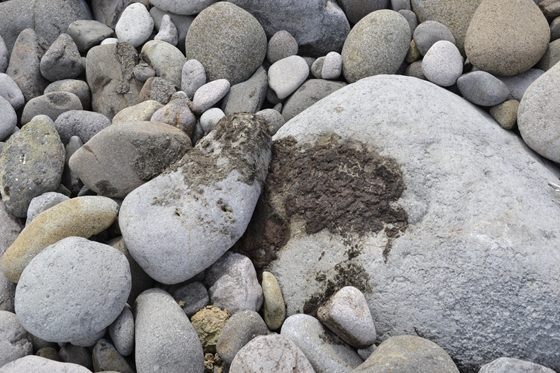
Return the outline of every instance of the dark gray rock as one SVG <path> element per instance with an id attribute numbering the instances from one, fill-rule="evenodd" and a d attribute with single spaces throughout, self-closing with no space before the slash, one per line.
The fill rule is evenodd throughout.
<path id="1" fill-rule="evenodd" d="M 296 91 L 292 95 L 285 103 L 282 110 L 282 115 L 286 121 L 288 121 L 315 103 L 341 88 L 347 85 L 343 82 L 336 82 L 319 79 L 311 79 L 307 81 Z"/>
<path id="2" fill-rule="evenodd" d="M 41 59 L 40 64 L 40 71 L 43 76 L 50 81 L 56 81 L 75 78 L 79 76 L 84 70 L 84 66 L 78 48 L 72 38 L 69 34 L 62 33 L 51 45 L 47 50 Z"/>
<path id="3" fill-rule="evenodd" d="M 266 57 L 267 61 L 272 64 L 282 59 L 293 55 L 297 55 L 298 51 L 298 44 L 296 40 L 288 31 L 284 30 L 280 30 L 273 35 L 270 39 L 268 43 Z"/>
<path id="4" fill-rule="evenodd" d="M 266 97 L 266 93 L 268 86 L 268 79 L 267 72 L 261 67 L 259 67 L 252 77 L 247 80 L 247 81 L 231 86 L 229 92 L 223 101 L 222 108 L 226 115 L 243 112 L 250 113 L 255 113 L 260 110 Z"/>
<path id="5" fill-rule="evenodd" d="M 509 90 L 505 84 L 493 75 L 484 71 L 475 71 L 464 75 L 463 75 L 457 79 L 457 87 L 465 99 L 475 104 L 483 106 L 492 106 L 497 105 L 508 99 L 510 93 Z"/>
<path id="6" fill-rule="evenodd" d="M 93 367 L 95 372 L 112 371 L 117 371 L 121 373 L 134 373 L 134 371 L 125 359 L 109 341 L 102 338 L 96 343 L 92 353 Z"/>
<path id="7" fill-rule="evenodd" d="M 182 308 L 185 313 L 189 318 L 209 304 L 209 298 L 207 288 L 200 282 L 192 282 L 179 287 L 171 292 L 174 298 Z"/>
<path id="8" fill-rule="evenodd" d="M 59 134 L 63 144 L 68 144 L 72 136 L 78 136 L 83 143 L 87 142 L 95 135 L 103 129 L 111 125 L 111 121 L 104 115 L 99 113 L 82 110 L 72 110 L 61 113 L 54 123 L 54 125 Z"/>
<path id="9" fill-rule="evenodd" d="M 0 35 L 0 73 L 4 73 L 6 70 L 8 66 L 9 58 L 10 54 L 2 37 Z"/>
<path id="10" fill-rule="evenodd" d="M 251 311 L 241 311 L 231 316 L 220 333 L 216 346 L 216 352 L 220 355 L 221 359 L 230 365 L 238 352 L 250 341 L 257 336 L 262 335 L 267 335 L 269 331 L 263 319 L 257 312 Z"/>
<path id="11" fill-rule="evenodd" d="M 23 106 L 25 102 L 25 100 L 21 90 L 11 77 L 8 75 L 0 72 L 0 96 L 9 102 L 12 107 L 16 110 Z"/>
<path id="12" fill-rule="evenodd" d="M 0 351 L 2 352 L 0 355 L 0 367 L 5 365 L 20 358 L 33 353 L 33 346 L 31 336 L 23 327 L 20 323 L 16 314 L 4 310 L 0 310 Z"/>
<path id="13" fill-rule="evenodd" d="M 434 43 L 441 40 L 445 40 L 455 44 L 456 42 L 454 37 L 450 29 L 442 23 L 435 21 L 428 20 L 423 22 L 416 27 L 414 31 L 413 38 L 417 48 L 421 55 L 425 55 Z"/>
<path id="14" fill-rule="evenodd" d="M 114 35 L 114 31 L 105 24 L 95 20 L 78 20 L 71 23 L 68 27 L 68 35 L 72 37 L 80 53 L 85 53 L 92 47 L 100 44 L 105 39 Z"/>
<path id="15" fill-rule="evenodd" d="M 388 8 L 389 0 L 340 0 L 340 6 L 346 15 L 351 24 L 355 24 L 360 21 L 363 17 L 372 12 L 382 9 Z"/>
<path id="16" fill-rule="evenodd" d="M 44 89 L 44 94 L 55 92 L 69 92 L 75 94 L 79 98 L 82 105 L 83 110 L 91 110 L 91 93 L 88 85 L 85 81 L 81 80 L 71 79 L 66 79 L 51 83 Z"/>
<path id="17" fill-rule="evenodd" d="M 64 362 L 76 364 L 83 366 L 89 370 L 93 370 L 93 365 L 92 358 L 90 350 L 84 347 L 75 346 L 71 344 L 66 344 L 59 349 L 59 355 Z"/>
<path id="18" fill-rule="evenodd" d="M 54 121 L 63 113 L 74 110 L 83 110 L 83 109 L 80 99 L 73 93 L 61 91 L 57 91 L 36 97 L 28 101 L 25 106 L 21 118 L 21 122 L 26 123 L 31 122 L 32 118 L 38 115 L 46 115 Z"/>
<path id="19" fill-rule="evenodd" d="M 95 20 L 105 24 L 112 29 L 114 29 L 118 20 L 128 5 L 138 2 L 147 6 L 151 3 L 147 0 L 90 0 L 93 17 Z"/>

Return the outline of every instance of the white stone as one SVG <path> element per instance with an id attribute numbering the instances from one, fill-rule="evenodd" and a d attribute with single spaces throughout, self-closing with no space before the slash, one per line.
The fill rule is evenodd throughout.
<path id="1" fill-rule="evenodd" d="M 321 71 L 321 75 L 322 79 L 326 79 L 333 80 L 339 78 L 342 70 L 342 58 L 340 54 L 336 52 L 329 52 L 325 57 Z"/>
<path id="2" fill-rule="evenodd" d="M 307 78 L 310 71 L 307 63 L 301 56 L 293 55 L 280 60 L 271 65 L 268 71 L 269 81 L 269 86 L 281 100 L 287 97 L 297 89 Z"/>
<path id="3" fill-rule="evenodd" d="M 123 12 L 115 27 L 115 31 L 118 41 L 130 43 L 136 48 L 143 44 L 150 36 L 154 27 L 154 22 L 145 5 L 137 2 L 129 5 Z"/>
<path id="4" fill-rule="evenodd" d="M 457 47 L 452 43 L 446 40 L 440 40 L 433 44 L 431 48 L 427 52 L 422 61 L 422 71 L 428 80 L 440 86 L 445 87 L 453 85 L 461 75 L 463 70 L 463 59 Z"/>

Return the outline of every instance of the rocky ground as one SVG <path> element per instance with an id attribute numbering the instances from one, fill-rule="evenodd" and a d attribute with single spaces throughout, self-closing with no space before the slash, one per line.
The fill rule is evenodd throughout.
<path id="1" fill-rule="evenodd" d="M 560 239 L 560 167 L 560 0 L 307 0 L 303 1 L 127 0 L 0 0 L 0 372 L 139 372 L 315 372 L 320 373 L 365 372 L 560 372 Z"/>

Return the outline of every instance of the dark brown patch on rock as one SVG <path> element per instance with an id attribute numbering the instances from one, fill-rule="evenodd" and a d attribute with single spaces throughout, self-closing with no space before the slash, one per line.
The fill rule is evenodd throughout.
<path id="1" fill-rule="evenodd" d="M 135 138 L 130 141 L 136 148 L 141 149 L 135 155 L 132 165 L 133 170 L 140 179 L 147 181 L 160 174 L 167 166 L 171 164 L 183 154 L 191 148 L 189 141 L 178 136 L 163 135 L 159 134 L 155 134 L 142 137 Z"/>

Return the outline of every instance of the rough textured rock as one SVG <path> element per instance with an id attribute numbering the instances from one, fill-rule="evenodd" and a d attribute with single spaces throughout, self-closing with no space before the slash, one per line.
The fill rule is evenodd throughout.
<path id="1" fill-rule="evenodd" d="M 102 338 L 96 343 L 92 353 L 94 372 L 115 371 L 122 373 L 134 373 L 134 371 L 124 358 L 117 350 L 113 344 L 107 340 Z"/>
<path id="2" fill-rule="evenodd" d="M 171 98 L 177 91 L 175 84 L 166 79 L 154 76 L 147 79 L 144 84 L 139 97 L 141 101 L 148 100 L 153 100 L 165 105 L 171 100 Z"/>
<path id="3" fill-rule="evenodd" d="M 411 39 L 410 27 L 406 19 L 396 12 L 389 10 L 382 10 L 371 13 L 363 18 L 353 27 L 345 41 L 341 54 L 343 62 L 343 74 L 348 82 L 352 83 L 362 78 L 379 74 L 394 74 L 405 59 Z"/>
<path id="4" fill-rule="evenodd" d="M 29 355 L 14 361 L 0 368 L 0 373 L 20 373 L 24 372 L 45 373 L 92 373 L 89 369 L 79 365 L 71 363 L 64 363 L 55 361 L 41 357 L 32 355 Z"/>
<path id="5" fill-rule="evenodd" d="M 204 358 L 201 345 L 198 337 L 188 318 L 170 295 L 159 289 L 151 289 L 142 293 L 136 300 L 134 308 L 136 325 L 135 330 L 135 356 L 137 373 L 146 373 L 158 371 L 173 373 L 200 373 L 204 372 L 203 363 Z"/>
<path id="6" fill-rule="evenodd" d="M 185 40 L 186 59 L 196 59 L 204 66 L 208 80 L 226 79 L 233 85 L 247 80 L 254 73 L 264 60 L 267 48 L 267 40 L 265 32 L 257 20 L 248 12 L 229 2 L 218 2 L 207 8 L 198 15 L 192 23 Z"/>
<path id="7" fill-rule="evenodd" d="M 0 72 L 0 95 L 10 103 L 12 107 L 16 110 L 24 105 L 25 101 L 22 91 L 12 78 L 8 75 Z"/>
<path id="8" fill-rule="evenodd" d="M 259 314 L 253 311 L 243 311 L 235 314 L 230 317 L 219 334 L 216 345 L 216 350 L 222 360 L 230 364 L 238 352 L 250 341 L 257 336 L 262 335 L 267 335 L 268 331 L 267 326 Z"/>
<path id="9" fill-rule="evenodd" d="M 95 135 L 103 129 L 111 125 L 111 121 L 104 115 L 99 113 L 82 110 L 70 110 L 59 115 L 54 124 L 63 144 L 68 144 L 72 136 L 78 136 L 83 143 L 87 142 Z"/>
<path id="10" fill-rule="evenodd" d="M 200 340 L 200 342 L 205 353 L 216 353 L 216 346 L 220 335 L 231 315 L 227 310 L 212 306 L 207 306 L 195 314 L 191 319 L 192 324 Z"/>
<path id="11" fill-rule="evenodd" d="M 0 96 L 0 141 L 2 141 L 12 134 L 18 122 L 16 113 L 14 109 L 10 103 L 4 97 Z"/>
<path id="12" fill-rule="evenodd" d="M 64 79 L 50 84 L 45 88 L 44 93 L 45 95 L 52 92 L 69 92 L 75 94 L 79 98 L 81 103 L 84 110 L 91 110 L 91 93 L 88 85 L 85 81 L 81 80 L 73 79 Z"/>
<path id="13" fill-rule="evenodd" d="M 315 103 L 331 94 L 335 91 L 345 86 L 347 84 L 343 82 L 333 82 L 320 79 L 310 79 L 301 85 L 285 103 L 282 110 L 282 114 L 285 120 L 288 121 Z"/>
<path id="14" fill-rule="evenodd" d="M 9 138 L 0 155 L 0 191 L 2 199 L 8 210 L 17 217 L 25 217 L 30 202 L 33 198 L 46 192 L 56 190 L 60 183 L 63 169 L 65 152 L 59 136 L 51 120 L 39 117 L 28 123 L 19 131 Z"/>
<path id="15" fill-rule="evenodd" d="M 229 92 L 223 101 L 222 108 L 226 115 L 243 112 L 251 113 L 255 113 L 260 110 L 266 97 L 266 93 L 268 86 L 268 77 L 266 72 L 263 67 L 259 67 L 252 77 L 245 81 L 232 86 L 230 88 Z"/>
<path id="16" fill-rule="evenodd" d="M 524 72 L 536 64 L 545 52 L 550 38 L 550 31 L 547 21 L 533 0 L 482 0 L 471 20 L 465 39 L 465 50 L 467 57 L 472 64 L 479 69 L 499 76 L 511 76 Z"/>
<path id="17" fill-rule="evenodd" d="M 560 328 L 548 321 L 557 314 L 558 244 L 556 238 L 560 233 L 555 217 L 560 215 L 557 192 L 546 183 L 558 178 L 515 134 L 504 130 L 486 114 L 456 95 L 428 82 L 403 76 L 376 76 L 347 86 L 325 98 L 284 125 L 274 137 L 274 154 L 267 183 L 275 188 L 265 190 L 246 234 L 237 247 L 252 259 L 256 266 L 273 272 L 281 285 L 289 316 L 299 312 L 314 313 L 317 307 L 343 286 L 352 285 L 364 292 L 373 316 L 379 341 L 401 334 L 419 334 L 436 343 L 448 352 L 461 369 L 475 371 L 484 363 L 505 355 L 532 361 L 556 370 L 560 369 L 560 354 L 556 342 L 560 335 Z M 378 185 L 383 185 L 386 195 L 377 195 Z M 526 304 L 531 304 L 532 314 L 527 314 Z"/>
<path id="18" fill-rule="evenodd" d="M 84 70 L 84 66 L 77 46 L 71 36 L 63 32 L 50 46 L 42 57 L 40 63 L 40 71 L 43 76 L 50 81 L 55 81 L 74 78 L 80 75 Z"/>
<path id="19" fill-rule="evenodd" d="M 493 361 L 482 366 L 478 373 L 510 373 L 514 372 L 525 373 L 554 373 L 554 371 L 546 367 L 526 361 L 521 360 L 513 358 L 502 357 Z"/>
<path id="20" fill-rule="evenodd" d="M 28 101 L 25 106 L 21 118 L 21 123 L 29 123 L 36 115 L 45 115 L 54 121 L 58 118 L 58 116 L 65 112 L 73 110 L 83 110 L 83 109 L 80 99 L 75 94 L 68 92 L 53 92 L 38 96 Z"/>
<path id="21" fill-rule="evenodd" d="M 201 141 L 168 171 L 131 192 L 123 202 L 119 216 L 119 224 L 128 248 L 143 269 L 153 278 L 163 283 L 172 284 L 187 280 L 212 264 L 235 243 L 245 230 L 260 194 L 262 182 L 266 176 L 270 154 L 270 140 L 264 129 L 262 119 L 249 114 L 237 114 L 222 119 L 214 130 Z M 166 251 L 166 256 L 160 256 L 161 249 Z"/>
<path id="22" fill-rule="evenodd" d="M 173 99 L 166 105 L 154 113 L 151 117 L 151 121 L 166 123 L 179 129 L 191 138 L 196 125 L 196 118 L 189 107 L 190 101 L 187 99 Z"/>
<path id="23" fill-rule="evenodd" d="M 33 346 L 31 336 L 24 328 L 21 324 L 16 314 L 8 311 L 0 310 L 0 351 L 2 352 L 0 355 L 0 367 L 5 365 L 20 358 L 33 353 Z"/>

